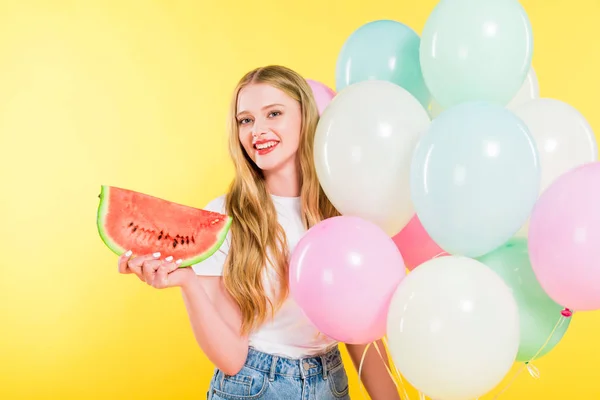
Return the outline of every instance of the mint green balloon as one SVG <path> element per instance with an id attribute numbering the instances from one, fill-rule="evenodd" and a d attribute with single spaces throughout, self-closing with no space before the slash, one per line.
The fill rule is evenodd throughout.
<path id="1" fill-rule="evenodd" d="M 406 25 L 393 20 L 376 20 L 365 24 L 356 29 L 346 40 L 337 58 L 335 75 L 336 83 L 336 90 L 339 92 L 349 85 L 368 80 L 381 80 L 391 82 L 404 88 L 419 101 L 426 109 L 429 105 L 431 96 L 424 82 L 420 66 L 419 56 L 420 38 L 416 32 Z"/>
<path id="2" fill-rule="evenodd" d="M 509 103 L 519 90 L 530 68 L 533 51 L 533 40 L 531 24 L 525 11 L 518 0 L 441 0 L 430 15 L 422 31 L 420 47 L 420 62 L 425 83 L 434 98 L 444 109 L 463 102 L 482 100 L 497 103 L 503 106 Z"/>
<path id="3" fill-rule="evenodd" d="M 564 308 L 552 300 L 541 287 L 537 280 L 530 263 L 526 238 L 513 238 L 504 245 L 489 253 L 476 259 L 486 265 L 502 277 L 505 282 L 512 290 L 519 307 L 520 321 L 520 345 L 516 361 L 526 362 L 532 359 L 544 345 L 561 316 L 561 312 Z M 567 318 L 554 333 L 551 339 L 537 356 L 536 359 L 550 352 L 561 340 L 569 327 L 571 318 Z"/>

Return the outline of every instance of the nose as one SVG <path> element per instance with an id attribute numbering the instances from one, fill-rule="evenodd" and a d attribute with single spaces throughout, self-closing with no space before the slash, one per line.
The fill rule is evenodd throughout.
<path id="1" fill-rule="evenodd" d="M 252 130 L 252 136 L 256 138 L 267 133 L 267 128 L 265 123 L 264 122 L 257 119 L 253 125 Z"/>

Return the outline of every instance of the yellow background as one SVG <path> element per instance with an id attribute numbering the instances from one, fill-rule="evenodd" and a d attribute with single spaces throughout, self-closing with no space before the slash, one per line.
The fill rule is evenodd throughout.
<path id="1" fill-rule="evenodd" d="M 100 184 L 119 185 L 199 207 L 224 191 L 232 173 L 225 147 L 225 120 L 230 91 L 241 74 L 258 65 L 277 63 L 293 67 L 305 76 L 334 86 L 335 59 L 344 41 L 352 31 L 370 20 L 385 18 L 400 20 L 419 32 L 436 1 L 377 0 L 233 1 L 222 0 L 174 1 L 7 1 L 0 3 L 0 223 L 2 231 L 0 290 L 0 399 L 203 399 L 213 369 L 193 339 L 178 289 L 158 291 L 146 286 L 134 277 L 117 275 L 116 257 L 102 245 L 94 224 Z M 600 55 L 594 46 L 600 36 L 600 1 L 523 0 L 534 27 L 535 47 L 534 63 L 543 95 L 571 103 L 586 116 L 596 132 L 600 132 L 598 106 Z M 523 373 L 500 399 L 599 398 L 600 312 L 577 314 L 563 342 L 549 355 L 535 363 L 542 373 L 539 381 Z M 361 398 L 352 368 L 352 397 Z"/>

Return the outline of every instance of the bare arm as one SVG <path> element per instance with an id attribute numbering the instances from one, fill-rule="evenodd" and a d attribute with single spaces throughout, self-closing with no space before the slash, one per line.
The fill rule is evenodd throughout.
<path id="1" fill-rule="evenodd" d="M 373 345 L 370 346 L 365 357 L 360 378 L 372 400 L 399 400 L 401 399 L 396 386 L 385 367 L 389 365 L 385 348 L 381 340 L 378 340 L 377 345 L 385 362 L 382 359 Z M 358 370 L 360 365 L 361 359 L 366 345 L 353 345 L 347 344 L 346 347 L 356 369 Z"/>
<path id="2" fill-rule="evenodd" d="M 182 294 L 196 341 L 206 355 L 216 367 L 228 375 L 235 375 L 241 370 L 246 360 L 248 349 L 248 337 L 240 335 L 241 317 L 239 308 L 224 288 L 221 277 L 202 277 L 190 278 L 181 288 Z"/>
<path id="3" fill-rule="evenodd" d="M 228 375 L 235 375 L 242 369 L 246 359 L 248 350 L 248 337 L 240 334 L 241 320 L 241 314 L 237 305 L 228 293 L 222 282 L 222 278 L 217 276 L 197 276 L 191 267 L 179 268 L 178 264 L 169 257 L 163 260 L 159 259 L 160 254 L 144 255 L 130 259 L 131 253 L 127 252 L 119 257 L 119 273 L 128 274 L 134 273 L 139 279 L 156 288 L 161 289 L 169 287 L 180 287 L 196 341 L 203 351 L 215 366 Z"/>

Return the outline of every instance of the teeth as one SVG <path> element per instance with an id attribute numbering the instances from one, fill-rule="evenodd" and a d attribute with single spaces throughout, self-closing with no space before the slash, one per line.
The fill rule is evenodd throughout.
<path id="1" fill-rule="evenodd" d="M 273 146 L 277 144 L 277 142 L 273 141 L 265 143 L 255 145 L 257 149 L 265 149 Z"/>

